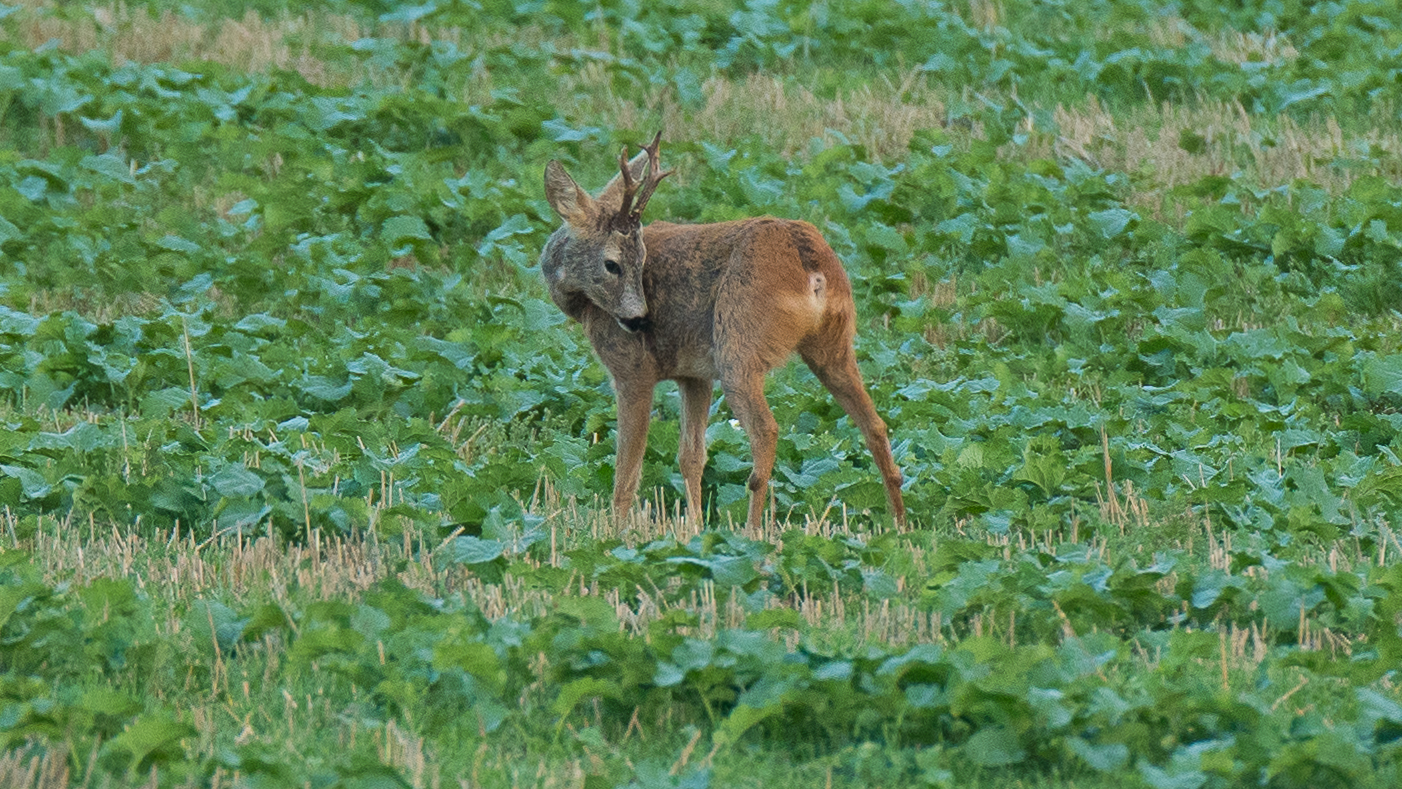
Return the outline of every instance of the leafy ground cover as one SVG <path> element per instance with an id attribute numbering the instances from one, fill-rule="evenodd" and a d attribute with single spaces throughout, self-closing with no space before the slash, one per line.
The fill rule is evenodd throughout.
<path id="1" fill-rule="evenodd" d="M 5 6 L 0 27 L 0 503 L 6 551 L 0 561 L 0 772 L 11 785 L 486 786 L 924 785 L 1389 786 L 1399 781 L 1399 562 L 1402 244 L 1402 34 L 1390 4 L 1206 3 L 676 3 L 335 3 L 312 13 L 274 3 Z M 854 274 L 863 367 L 892 433 L 916 530 L 893 533 L 859 435 L 804 368 L 779 370 L 768 388 L 782 431 L 774 485 L 781 521 L 755 534 L 731 527 L 744 510 L 747 444 L 721 402 L 709 431 L 707 532 L 680 522 L 675 392 L 661 394 L 643 476 L 651 511 L 617 521 L 600 507 L 611 486 L 613 394 L 580 333 L 546 300 L 533 260 L 555 222 L 537 183 L 545 160 L 563 157 L 586 184 L 602 183 L 615 150 L 661 126 L 676 175 L 649 205 L 653 216 L 700 222 L 771 213 L 817 223 Z"/>

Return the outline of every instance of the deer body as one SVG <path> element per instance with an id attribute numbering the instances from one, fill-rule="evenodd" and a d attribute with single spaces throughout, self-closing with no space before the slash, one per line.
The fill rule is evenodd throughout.
<path id="1" fill-rule="evenodd" d="M 853 351 L 855 313 L 850 284 L 838 258 L 812 224 L 769 217 L 699 225 L 618 222 L 617 206 L 630 210 L 628 188 L 645 179 L 634 220 L 640 220 L 641 207 L 661 177 L 656 163 L 658 139 L 631 163 L 620 156 L 621 174 L 594 199 L 582 192 L 554 161 L 547 169 L 547 197 L 566 223 L 549 239 L 541 257 L 542 272 L 554 302 L 582 324 L 600 360 L 610 372 L 618 399 L 618 445 L 613 504 L 620 513 L 632 505 L 638 488 L 655 386 L 666 379 L 678 381 L 682 404 L 679 460 L 685 484 L 689 516 L 700 517 L 701 478 L 706 460 L 705 433 L 715 380 L 750 440 L 754 462 L 747 522 L 757 527 L 769 503 L 769 483 L 777 445 L 778 427 L 763 393 L 765 375 L 797 352 L 859 427 L 881 473 L 894 519 L 904 522 L 900 472 L 893 460 L 885 427 L 865 390 Z"/>

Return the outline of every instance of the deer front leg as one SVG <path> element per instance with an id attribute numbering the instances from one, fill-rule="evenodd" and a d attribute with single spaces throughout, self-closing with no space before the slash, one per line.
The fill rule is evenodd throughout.
<path id="1" fill-rule="evenodd" d="M 639 485 L 650 420 L 654 385 L 650 383 L 625 382 L 615 380 L 617 400 L 617 445 L 613 505 L 616 517 L 621 517 L 633 506 Z"/>
<path id="2" fill-rule="evenodd" d="M 711 380 L 684 378 L 678 380 L 681 399 L 680 437 L 678 459 L 685 486 L 688 519 L 699 528 L 702 521 L 703 507 L 701 492 L 701 482 L 707 456 L 705 432 L 709 416 L 713 385 Z"/>
<path id="3" fill-rule="evenodd" d="M 750 492 L 747 526 L 752 529 L 758 528 L 762 523 L 764 513 L 770 502 L 769 484 L 776 455 L 778 426 L 763 392 L 765 370 L 748 369 L 737 374 L 725 376 L 722 381 L 724 396 L 750 440 L 753 459 L 753 467 L 748 484 Z"/>

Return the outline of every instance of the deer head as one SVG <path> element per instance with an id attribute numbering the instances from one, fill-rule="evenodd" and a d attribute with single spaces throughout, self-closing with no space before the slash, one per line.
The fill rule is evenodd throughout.
<path id="1" fill-rule="evenodd" d="M 630 161 L 626 144 L 619 156 L 619 174 L 594 198 L 578 186 L 558 161 L 551 160 L 545 170 L 545 189 L 548 202 L 563 221 L 566 237 L 559 261 L 543 270 L 553 295 L 581 294 L 614 317 L 625 330 L 635 332 L 645 329 L 648 310 L 642 284 L 646 253 L 643 241 L 641 215 L 658 182 L 673 172 L 660 170 L 660 131 L 648 146 Z"/>

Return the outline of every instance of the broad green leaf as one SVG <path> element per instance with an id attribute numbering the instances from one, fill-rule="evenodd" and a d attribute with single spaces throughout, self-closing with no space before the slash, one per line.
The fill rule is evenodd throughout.
<path id="1" fill-rule="evenodd" d="M 455 562 L 462 564 L 473 565 L 492 561 L 503 555 L 504 547 L 501 542 L 494 540 L 486 540 L 470 536 L 459 536 L 452 542 L 450 555 Z"/>
<path id="2" fill-rule="evenodd" d="M 22 238 L 24 234 L 14 224 L 0 216 L 0 246 L 8 242 Z"/>
<path id="3" fill-rule="evenodd" d="M 170 387 L 150 392 L 142 398 L 140 406 L 141 415 L 148 418 L 169 416 L 172 412 L 189 406 L 191 402 L 190 390 L 176 387 Z"/>
<path id="4" fill-rule="evenodd" d="M 138 773 L 147 772 L 151 765 L 171 762 L 183 756 L 183 750 L 180 746 L 181 741 L 194 736 L 198 733 L 191 725 L 177 720 L 165 712 L 151 712 L 141 716 L 114 738 L 103 745 L 102 749 L 104 756 L 119 758 Z"/>
<path id="5" fill-rule="evenodd" d="M 401 5 L 393 11 L 384 13 L 379 16 L 379 21 L 383 23 L 414 23 L 430 16 L 437 8 L 437 3 L 432 1 L 422 5 Z"/>
<path id="6" fill-rule="evenodd" d="M 197 244 L 175 235 L 166 235 L 156 243 L 162 249 L 189 254 L 194 254 L 200 252 L 202 248 Z"/>
<path id="7" fill-rule="evenodd" d="M 1148 785 L 1156 789 L 1199 789 L 1207 783 L 1207 775 L 1199 770 L 1190 770 L 1182 772 L 1171 773 L 1142 761 L 1139 765 L 1140 775 Z"/>
<path id="8" fill-rule="evenodd" d="M 214 509 L 215 525 L 220 532 L 229 532 L 248 533 L 254 531 L 272 510 L 272 505 L 265 501 L 242 497 L 225 497 L 220 500 Z"/>
<path id="9" fill-rule="evenodd" d="M 779 706 L 768 706 L 761 708 L 756 708 L 742 702 L 736 706 L 721 724 L 714 737 L 715 744 L 721 748 L 737 742 L 747 731 L 780 711 Z"/>
<path id="10" fill-rule="evenodd" d="M 547 137 L 555 142 L 578 142 L 593 138 L 601 138 L 604 130 L 596 127 L 584 127 L 580 129 L 575 129 L 562 120 L 557 119 L 543 121 L 542 127 Z"/>
<path id="11" fill-rule="evenodd" d="M 433 662 L 438 668 L 454 667 L 482 680 L 492 683 L 500 682 L 499 675 L 502 669 L 501 661 L 490 645 L 480 642 L 469 642 L 458 644 L 450 644 L 440 643 L 434 650 Z"/>
<path id="12" fill-rule="evenodd" d="M 579 703 L 589 698 L 598 697 L 616 699 L 622 697 L 622 692 L 617 683 L 592 677 L 587 677 L 572 681 L 562 686 L 551 708 L 552 712 L 563 719 L 571 713 Z"/>
<path id="13" fill-rule="evenodd" d="M 262 313 L 254 313 L 243 317 L 232 327 L 236 330 L 252 334 L 257 334 L 266 330 L 281 331 L 286 325 L 286 320 Z"/>
<path id="14" fill-rule="evenodd" d="M 1375 397 L 1383 394 L 1402 395 L 1402 353 L 1385 356 L 1372 356 L 1363 361 L 1361 368 L 1364 392 Z"/>
<path id="15" fill-rule="evenodd" d="M 1124 768 L 1128 762 L 1129 750 L 1127 746 L 1122 743 L 1109 743 L 1097 745 L 1079 737 L 1075 737 L 1067 739 L 1067 744 L 1071 751 L 1094 769 L 1100 772 L 1116 773 Z"/>
<path id="16" fill-rule="evenodd" d="M 112 443 L 101 427 L 83 420 L 63 433 L 39 432 L 31 441 L 28 448 L 32 451 L 45 450 L 75 450 L 81 452 L 90 452 Z"/>
<path id="17" fill-rule="evenodd" d="M 215 640 L 220 650 L 229 650 L 239 641 L 247 620 L 240 618 L 235 611 L 222 603 L 212 600 L 199 600 L 191 608 L 185 619 L 186 626 L 195 637 L 197 648 L 213 650 Z"/>
<path id="18" fill-rule="evenodd" d="M 111 117 L 103 120 L 80 117 L 79 119 L 83 126 L 92 131 L 107 134 L 114 134 L 120 132 L 123 116 L 123 110 L 118 109 Z"/>
<path id="19" fill-rule="evenodd" d="M 765 630 L 773 628 L 788 628 L 796 630 L 801 629 L 803 621 L 797 611 L 789 608 L 773 608 L 749 614 L 746 619 L 746 627 L 755 630 Z"/>
<path id="20" fill-rule="evenodd" d="M 432 236 L 423 219 L 417 216 L 396 216 L 385 220 L 381 232 L 381 236 L 390 247 L 398 247 L 406 241 L 432 241 Z"/>
<path id="21" fill-rule="evenodd" d="M 1105 238 L 1112 238 L 1121 235 L 1131 222 L 1138 218 L 1136 214 L 1124 208 L 1115 208 L 1091 213 L 1088 217 L 1093 227 Z"/>
<path id="22" fill-rule="evenodd" d="M 964 743 L 962 750 L 974 764 L 985 767 L 996 767 L 1014 764 L 1025 758 L 1026 754 L 1016 733 L 1009 729 L 999 726 L 990 726 L 980 729 Z"/>
<path id="23" fill-rule="evenodd" d="M 142 711 L 142 704 L 128 695 L 110 688 L 101 687 L 90 689 L 84 693 L 79 703 L 82 708 L 88 711 L 113 718 L 125 719 L 134 716 Z"/>
<path id="24" fill-rule="evenodd" d="M 232 497 L 241 496 L 245 497 L 255 495 L 264 489 L 264 479 L 241 464 L 230 463 L 225 465 L 210 477 L 210 482 L 219 495 Z"/>
<path id="25" fill-rule="evenodd" d="M 27 499 L 41 499 L 48 495 L 53 488 L 42 475 L 31 469 L 19 466 L 9 465 L 0 465 L 0 474 L 17 479 L 20 483 L 23 494 Z"/>
<path id="26" fill-rule="evenodd" d="M 81 162 L 81 166 L 90 171 L 101 175 L 112 180 L 135 186 L 136 182 L 131 164 L 110 153 L 106 153 L 101 155 L 85 157 Z"/>
<path id="27" fill-rule="evenodd" d="M 329 378 L 322 376 L 307 376 L 303 381 L 299 382 L 298 387 L 304 393 L 316 399 L 334 403 L 342 400 L 349 396 L 352 390 L 352 385 L 349 381 L 339 384 Z"/>
<path id="28" fill-rule="evenodd" d="M 534 228 L 526 216 L 518 213 L 511 216 L 504 223 L 493 230 L 486 236 L 485 241 L 489 243 L 494 243 L 514 235 L 527 234 L 533 232 Z"/>

